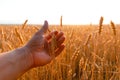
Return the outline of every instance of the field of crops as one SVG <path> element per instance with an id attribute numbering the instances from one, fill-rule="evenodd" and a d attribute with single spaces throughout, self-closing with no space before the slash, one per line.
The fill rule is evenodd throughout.
<path id="1" fill-rule="evenodd" d="M 87 25 L 76 26 L 78 25 L 72 26 L 65 26 L 63 25 L 62 27 L 58 26 L 52 26 L 52 25 L 49 27 L 51 31 L 54 30 L 62 31 L 64 32 L 66 37 L 65 44 L 66 47 L 65 48 L 61 55 L 60 55 L 54 60 L 49 64 L 45 66 L 41 67 L 34 68 L 27 72 L 20 78 L 17 80 L 120 80 L 120 27 L 119 25 L 115 25 L 111 23 L 111 25 L 104 25 L 100 27 L 100 25 Z M 31 25 L 27 25 L 23 27 L 22 25 L 1 25 L 0 28 L 0 53 L 14 49 L 24 45 L 40 27 L 41 26 Z"/>

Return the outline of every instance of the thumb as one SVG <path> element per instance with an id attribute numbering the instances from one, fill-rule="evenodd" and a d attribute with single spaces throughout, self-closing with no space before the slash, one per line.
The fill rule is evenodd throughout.
<path id="1" fill-rule="evenodd" d="M 45 19 L 44 24 L 40 30 L 40 33 L 44 33 L 43 34 L 47 32 L 48 28 L 48 23 Z"/>

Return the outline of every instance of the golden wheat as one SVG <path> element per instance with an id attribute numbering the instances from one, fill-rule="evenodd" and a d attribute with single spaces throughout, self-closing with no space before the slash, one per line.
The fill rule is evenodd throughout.
<path id="1" fill-rule="evenodd" d="M 62 15 L 60 18 L 60 25 L 62 28 Z"/>
<path id="2" fill-rule="evenodd" d="M 113 21 L 111 21 L 110 24 L 112 28 L 114 36 L 115 34 L 116 36 L 116 30 L 115 25 Z"/>
<path id="3" fill-rule="evenodd" d="M 119 58 L 120 58 L 119 54 L 120 50 L 119 51 L 120 40 L 119 34 L 120 35 L 119 31 L 116 36 L 116 44 L 114 44 L 113 35 L 112 36 L 110 29 L 109 31 L 109 26 L 104 27 L 104 28 L 106 32 L 103 31 L 104 35 L 98 36 L 92 35 L 89 33 L 94 33 L 97 29 L 98 31 L 98 27 L 93 27 L 95 25 L 90 26 L 86 26 L 88 27 L 80 26 L 81 27 L 75 26 L 66 26 L 61 28 L 62 32 L 63 30 L 66 37 L 65 46 L 66 46 L 63 52 L 51 63 L 43 67 L 41 67 L 35 68 L 27 72 L 21 77 L 17 80 L 93 80 L 110 80 L 108 79 L 115 80 L 120 80 L 120 76 L 119 75 L 120 73 L 119 68 L 120 62 Z M 31 35 L 37 31 L 34 26 L 30 27 L 24 27 L 23 31 L 20 32 L 21 29 L 18 27 L 13 26 L 12 28 L 8 27 L 0 27 L 1 31 L 0 47 L 1 51 L 0 52 L 6 51 L 17 48 L 17 47 L 21 46 L 28 41 L 28 40 L 31 36 Z M 54 50 L 56 47 L 57 43 L 54 35 L 51 40 L 52 40 L 50 48 L 52 53 L 51 55 L 53 55 L 55 51 Z M 50 27 L 51 30 L 56 29 L 57 29 L 58 31 L 59 27 Z M 120 28 L 113 26 L 116 27 L 111 29 L 119 30 Z M 117 56 L 117 60 L 114 59 L 114 56 Z M 113 46 L 116 46 L 116 52 L 115 50 Z M 6 42 L 5 39 L 4 34 L 6 35 Z M 38 28 L 42 26 L 36 26 Z M 26 35 L 26 31 L 30 31 L 27 33 Z M 16 41 L 19 40 L 20 42 Z M 89 45 L 90 46 L 87 46 L 85 45 Z M 87 47 L 84 49 L 85 46 Z M 117 52 L 116 53 L 116 54 L 113 53 Z M 15 32 L 15 36 L 14 34 Z"/>
<path id="4" fill-rule="evenodd" d="M 84 45 L 87 46 L 90 40 L 92 35 L 90 34 L 87 39 Z"/>
<path id="5" fill-rule="evenodd" d="M 103 23 L 104 18 L 101 16 L 99 23 L 99 34 L 101 34 Z"/>
<path id="6" fill-rule="evenodd" d="M 24 24 L 22 25 L 22 29 L 24 29 L 28 21 L 29 20 L 25 20 Z"/>
<path id="7" fill-rule="evenodd" d="M 21 33 L 19 33 L 17 28 L 15 28 L 15 31 L 16 35 L 19 39 L 22 45 L 24 43 L 23 40 L 22 36 L 19 34 Z"/>

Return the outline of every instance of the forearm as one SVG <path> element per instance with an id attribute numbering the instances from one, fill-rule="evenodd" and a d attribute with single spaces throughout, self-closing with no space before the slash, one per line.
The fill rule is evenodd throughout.
<path id="1" fill-rule="evenodd" d="M 26 71 L 30 69 L 32 64 L 33 63 L 27 60 L 30 60 L 30 56 L 29 58 L 28 55 L 29 53 L 23 48 L 18 48 L 18 49 L 5 53 L 1 53 L 0 56 L 0 80 L 15 80 L 20 76 Z"/>

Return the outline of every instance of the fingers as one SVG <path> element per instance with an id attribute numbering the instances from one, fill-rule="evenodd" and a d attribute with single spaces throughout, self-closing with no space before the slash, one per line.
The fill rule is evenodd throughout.
<path id="1" fill-rule="evenodd" d="M 60 37 L 64 35 L 64 33 L 62 32 L 57 33 L 59 32 L 57 31 L 52 31 L 52 32 L 48 34 L 45 38 L 48 40 L 52 38 L 53 34 L 54 35 L 56 36 L 56 40 L 59 40 Z"/>
<path id="2" fill-rule="evenodd" d="M 55 57 L 56 57 L 62 52 L 65 47 L 65 45 L 63 44 L 60 46 L 59 47 L 56 51 L 55 53 Z"/>
<path id="3" fill-rule="evenodd" d="M 47 32 L 48 28 L 48 22 L 46 21 L 44 21 L 44 25 L 42 27 L 37 33 L 38 34 L 43 34 Z"/>
<path id="4" fill-rule="evenodd" d="M 57 33 L 59 34 L 55 37 L 57 38 L 55 43 L 56 45 L 55 49 L 56 49 L 65 41 L 65 37 L 63 33 L 64 32 L 59 32 L 61 33 Z M 52 40 L 48 41 L 47 40 L 46 49 L 50 49 L 53 43 L 52 44 Z M 47 39 L 50 39 L 51 37 L 51 35 L 49 35 L 48 34 Z M 54 34 L 56 33 L 54 32 L 53 32 Z"/>
<path id="5" fill-rule="evenodd" d="M 58 48 L 65 40 L 65 36 L 61 36 L 57 42 L 58 42 L 57 44 Z"/>
<path id="6" fill-rule="evenodd" d="M 57 47 L 56 48 L 60 46 L 65 40 L 65 37 L 63 32 L 62 32 L 58 33 L 58 35 L 56 37 L 56 45 Z M 49 45 L 52 45 L 52 42 L 50 40 Z"/>
<path id="7" fill-rule="evenodd" d="M 60 37 L 64 35 L 64 34 L 65 33 L 61 32 L 56 36 L 56 40 L 59 40 Z"/>
<path id="8" fill-rule="evenodd" d="M 56 45 L 54 49 L 55 51 L 62 45 L 65 40 L 65 36 L 63 35 L 61 35 L 61 36 L 56 43 Z M 50 42 L 49 40 L 49 43 L 46 39 L 46 42 L 44 46 L 47 52 L 49 53 L 53 52 L 51 50 L 52 45 L 53 45 L 51 40 Z M 58 35 L 60 36 L 59 33 Z"/>
<path id="9" fill-rule="evenodd" d="M 52 53 L 52 52 L 51 48 L 53 44 L 52 39 L 51 39 L 54 34 L 55 36 L 56 40 L 55 44 L 56 43 L 54 50 L 55 50 L 55 54 L 56 56 L 59 55 L 64 48 L 63 42 L 65 41 L 65 37 L 63 32 L 59 32 L 58 34 L 58 31 L 53 31 L 46 36 L 45 37 L 46 42 L 45 40 L 46 43 L 44 45 L 44 50 L 45 48 L 46 52 L 51 53 Z"/>
<path id="10" fill-rule="evenodd" d="M 57 35 L 58 33 L 58 31 L 53 31 L 46 36 L 44 37 L 48 40 L 52 38 L 52 35 Z"/>

